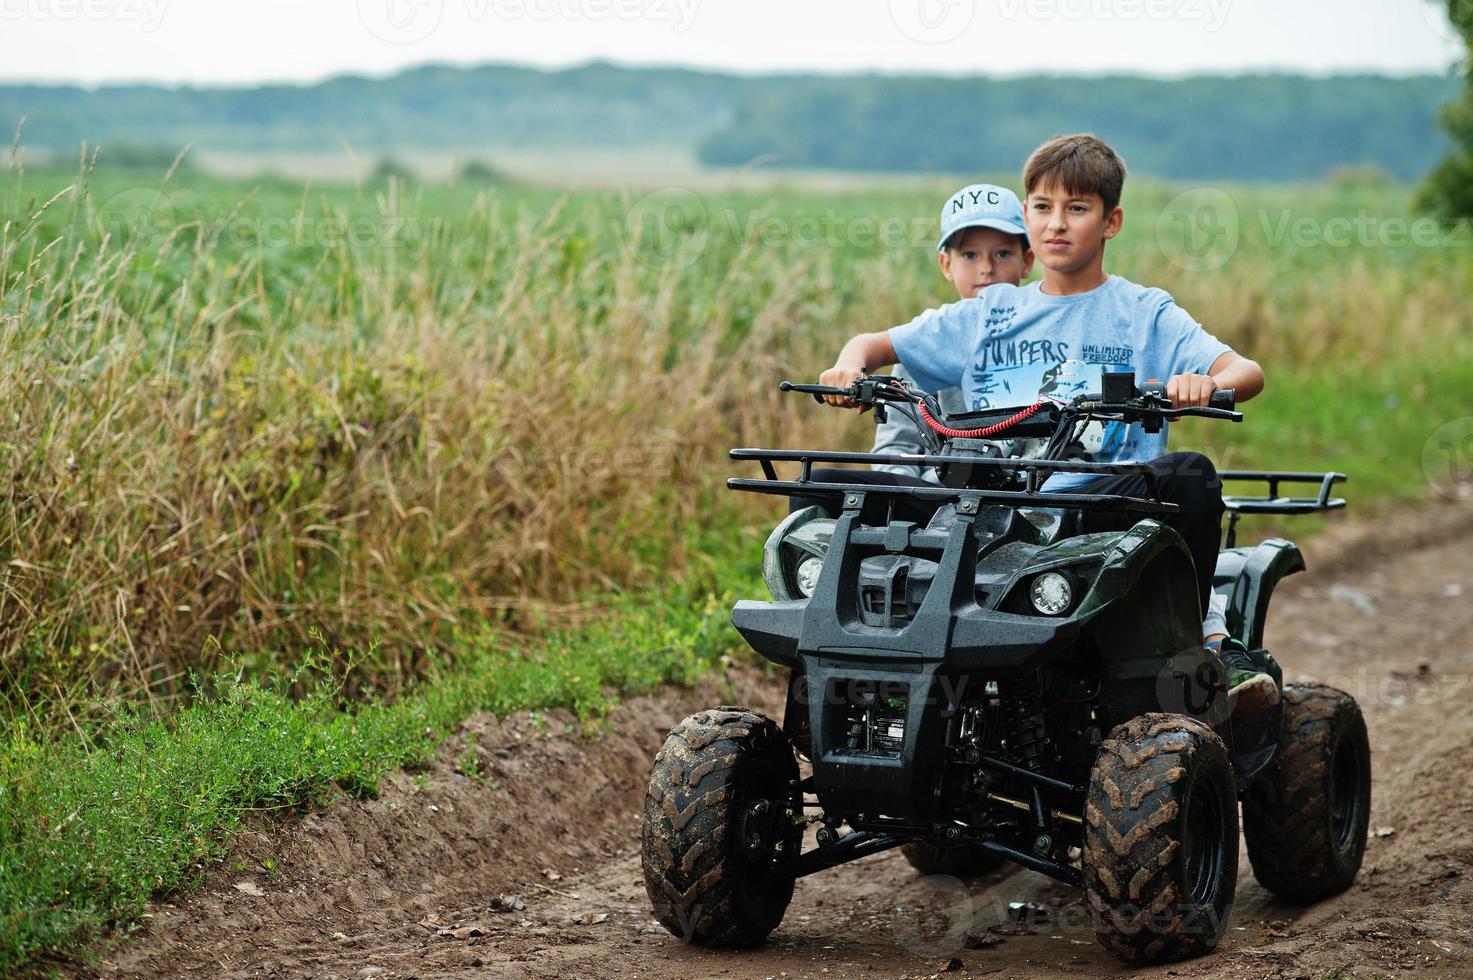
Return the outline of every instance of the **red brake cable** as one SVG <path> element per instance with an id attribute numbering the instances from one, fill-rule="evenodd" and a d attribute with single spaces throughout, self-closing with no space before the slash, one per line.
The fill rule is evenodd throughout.
<path id="1" fill-rule="evenodd" d="M 937 432 L 950 438 L 988 438 L 1000 434 L 1020 422 L 1028 418 L 1049 404 L 1049 400 L 1041 398 L 1038 401 L 1002 422 L 984 428 L 967 430 L 951 428 L 936 421 L 930 413 L 923 400 L 918 403 L 920 415 L 927 425 Z"/>

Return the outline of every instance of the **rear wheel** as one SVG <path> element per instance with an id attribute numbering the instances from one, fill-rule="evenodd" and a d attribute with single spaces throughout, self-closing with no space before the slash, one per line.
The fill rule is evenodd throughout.
<path id="1" fill-rule="evenodd" d="M 1343 891 L 1350 885 L 1362 864 L 1370 812 L 1371 778 L 1369 741 L 1363 716 L 1352 696 L 1324 685 L 1290 685 L 1284 689 L 1284 717 L 1277 756 L 1246 794 L 1243 808 L 1244 834 L 1254 875 L 1266 889 L 1291 902 L 1309 903 Z"/>
<path id="2" fill-rule="evenodd" d="M 947 875 L 959 878 L 973 878 L 991 872 L 1005 864 L 1005 860 L 978 848 L 963 846 L 944 846 L 921 842 L 913 842 L 902 847 L 902 852 L 911 865 L 923 875 Z"/>
<path id="3" fill-rule="evenodd" d="M 1182 959 L 1211 951 L 1223 936 L 1235 892 L 1239 833 L 1235 787 L 1230 758 L 1224 743 L 1210 728 L 1187 716 L 1149 713 L 1115 728 L 1102 744 L 1092 771 L 1086 804 L 1083 864 L 1085 885 L 1095 931 L 1102 945 L 1127 962 L 1142 963 Z"/>
<path id="4" fill-rule="evenodd" d="M 796 855 L 801 844 L 801 825 L 794 822 L 786 804 L 799 771 L 790 740 L 772 720 L 743 708 L 723 707 L 693 714 L 671 731 L 655 760 L 645 804 L 642 840 L 642 862 L 646 887 L 656 918 L 675 936 L 694 945 L 752 945 L 761 942 L 780 922 L 793 894 L 794 880 L 782 864 Z"/>

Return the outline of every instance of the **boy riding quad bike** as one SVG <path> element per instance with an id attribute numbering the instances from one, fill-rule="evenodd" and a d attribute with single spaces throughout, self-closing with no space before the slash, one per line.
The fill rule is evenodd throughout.
<path id="1" fill-rule="evenodd" d="M 1192 557 L 1179 534 L 1155 519 L 1172 511 L 1141 464 L 1085 463 L 1065 458 L 1075 434 L 1091 421 L 1138 423 L 1148 428 L 1186 415 L 1240 421 L 1227 391 L 1206 408 L 1172 408 L 1160 384 L 1137 386 L 1131 373 L 1109 373 L 1097 392 L 1040 400 L 1025 410 L 943 411 L 943 402 L 886 377 L 863 378 L 848 388 L 786 384 L 782 387 L 914 416 L 932 451 L 923 456 L 739 449 L 732 458 L 760 462 L 766 479 L 730 479 L 733 490 L 830 499 L 836 519 L 814 506 L 792 513 L 771 533 L 762 562 L 772 601 L 740 601 L 731 620 L 756 652 L 793 672 L 783 724 L 736 706 L 693 714 L 672 731 L 656 758 L 644 810 L 642 864 L 655 915 L 674 935 L 698 945 L 758 944 L 780 923 L 798 878 L 898 846 L 923 873 L 972 874 L 1008 860 L 1083 889 L 1100 943 L 1129 963 L 1179 959 L 1211 951 L 1224 936 L 1236 888 L 1240 800 L 1249 857 L 1257 879 L 1280 898 L 1307 903 L 1340 892 L 1352 882 L 1363 857 L 1370 803 L 1369 747 L 1363 717 L 1351 696 L 1320 685 L 1290 685 L 1267 712 L 1232 713 L 1220 659 L 1203 647 Z M 1266 496 L 1224 498 L 1233 518 L 1215 570 L 1214 591 L 1226 597 L 1231 640 L 1280 686 L 1283 673 L 1262 643 L 1268 601 L 1279 578 L 1305 567 L 1297 547 L 1282 539 L 1236 548 L 1233 533 L 1239 513 L 1302 513 L 1345 506 L 1329 492 L 1342 474 L 1222 473 L 1223 478 L 1268 482 Z M 920 487 L 816 482 L 813 464 L 879 462 L 936 466 L 943 484 Z M 1116 474 L 1146 473 L 1144 496 L 1044 491 L 1044 481 L 1056 473 Z M 1123 511 L 1138 518 L 1127 531 L 1077 534 L 1081 511 Z M 1046 438 L 1038 458 L 1003 459 L 989 438 Z M 1318 482 L 1317 498 L 1282 498 L 1279 483 Z M 776 462 L 799 464 L 798 480 L 778 479 Z M 919 502 L 935 508 L 926 524 L 906 518 Z"/>

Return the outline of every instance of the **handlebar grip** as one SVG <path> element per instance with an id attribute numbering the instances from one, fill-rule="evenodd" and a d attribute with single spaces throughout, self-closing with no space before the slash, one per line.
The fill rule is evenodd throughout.
<path id="1" fill-rule="evenodd" d="M 824 394 L 846 395 L 851 394 L 850 390 L 822 385 L 796 384 L 785 380 L 780 382 L 779 389 L 784 392 L 794 391 L 802 393 L 810 393 L 816 402 L 822 403 Z"/>
<path id="2" fill-rule="evenodd" d="M 1235 409 L 1236 404 L 1235 389 L 1218 389 L 1211 394 L 1208 407 L 1222 410 L 1231 411 Z"/>

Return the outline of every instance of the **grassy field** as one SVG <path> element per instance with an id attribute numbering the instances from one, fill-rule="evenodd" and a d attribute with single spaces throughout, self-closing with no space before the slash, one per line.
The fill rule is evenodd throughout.
<path id="1" fill-rule="evenodd" d="M 816 376 L 853 331 L 886 327 L 948 298 L 931 256 L 933 212 L 950 185 L 822 193 L 807 189 L 574 193 L 493 185 L 321 185 L 150 172 L 29 171 L 13 166 L 0 189 L 0 382 L 9 415 L 0 450 L 0 697 L 9 727 L 0 758 L 0 969 L 63 949 L 138 912 L 150 894 L 186 883 L 250 809 L 308 804 L 334 788 L 370 793 L 383 769 L 418 759 L 469 712 L 569 705 L 593 720 L 621 694 L 695 676 L 736 642 L 723 619 L 731 598 L 756 592 L 760 540 L 781 505 L 724 491 L 732 445 L 866 446 L 869 424 L 776 392 L 778 379 Z M 1217 335 L 1266 366 L 1270 386 L 1237 428 L 1197 422 L 1176 428 L 1175 448 L 1204 447 L 1223 465 L 1348 470 L 1357 508 L 1427 498 L 1422 448 L 1438 424 L 1467 415 L 1473 352 L 1463 321 L 1473 276 L 1467 231 L 1420 224 L 1409 211 L 1410 190 L 1350 174 L 1317 186 L 1185 188 L 1136 181 L 1127 189 L 1125 234 L 1110 246 L 1111 270 L 1168 289 Z"/>

